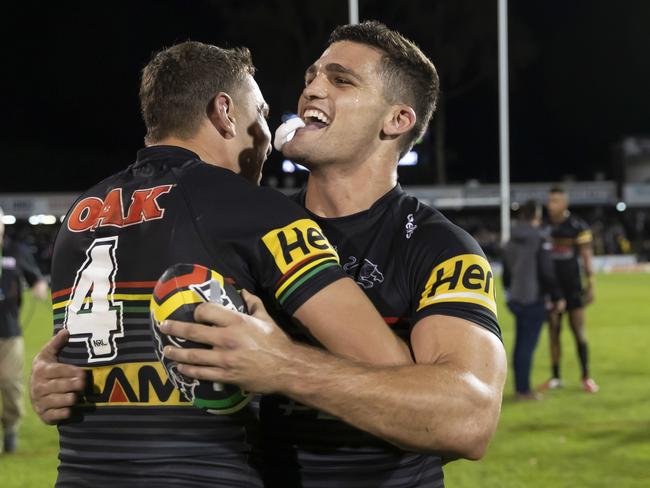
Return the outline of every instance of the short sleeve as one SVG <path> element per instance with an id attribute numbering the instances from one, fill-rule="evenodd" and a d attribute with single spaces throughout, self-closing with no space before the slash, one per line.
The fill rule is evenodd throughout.
<path id="1" fill-rule="evenodd" d="M 17 267 L 20 273 L 25 279 L 25 280 L 30 287 L 34 285 L 39 280 L 43 278 L 40 270 L 32 253 L 24 245 L 15 245 L 13 251 L 16 259 Z"/>
<path id="2" fill-rule="evenodd" d="M 581 219 L 577 219 L 575 224 L 577 233 L 576 234 L 576 244 L 580 246 L 586 246 L 591 244 L 593 240 L 593 236 L 591 231 L 587 223 Z"/>
<path id="3" fill-rule="evenodd" d="M 328 285 L 346 276 L 339 264 L 338 255 L 317 224 L 307 216 L 305 210 L 282 194 L 272 189 L 257 187 L 232 172 L 201 163 L 184 174 L 181 181 L 193 211 L 194 218 L 211 254 L 229 257 L 228 265 L 238 282 L 244 274 L 247 279 L 242 281 L 253 281 L 255 290 L 273 298 L 279 307 L 291 315 L 306 301 Z"/>
<path id="4" fill-rule="evenodd" d="M 412 315 L 414 323 L 429 315 L 449 315 L 467 320 L 485 328 L 501 339 L 501 332 L 498 324 L 494 273 L 481 248 L 469 234 L 447 221 L 420 226 L 419 231 L 409 244 L 409 266 L 412 276 Z"/>
<path id="5" fill-rule="evenodd" d="M 266 232 L 257 243 L 259 261 L 255 268 L 261 271 L 259 278 L 263 287 L 274 296 L 278 304 L 291 315 L 309 298 L 329 284 L 345 276 L 339 265 L 338 255 L 316 222 L 308 218 L 292 218 L 287 214 L 286 225 L 281 225 Z"/>

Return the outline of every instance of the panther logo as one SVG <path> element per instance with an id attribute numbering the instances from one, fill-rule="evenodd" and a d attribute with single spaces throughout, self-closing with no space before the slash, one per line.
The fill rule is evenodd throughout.
<path id="1" fill-rule="evenodd" d="M 348 262 L 343 265 L 344 271 L 348 272 L 356 268 L 360 267 L 356 277 L 356 281 L 358 285 L 365 289 L 368 289 L 374 287 L 375 283 L 383 283 L 384 279 L 384 275 L 379 270 L 377 265 L 366 259 L 359 265 L 357 258 L 351 255 Z"/>

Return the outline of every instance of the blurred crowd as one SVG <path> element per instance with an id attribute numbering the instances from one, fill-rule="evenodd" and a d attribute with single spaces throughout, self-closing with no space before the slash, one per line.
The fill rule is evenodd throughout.
<path id="1" fill-rule="evenodd" d="M 579 215 L 587 221 L 591 227 L 594 236 L 593 247 L 595 255 L 607 255 L 636 254 L 640 261 L 650 261 L 650 218 L 646 219 L 643 212 L 608 213 L 601 209 L 578 209 Z M 473 209 L 451 210 L 447 209 L 442 212 L 451 220 L 469 232 L 479 243 L 490 260 L 499 260 L 501 255 L 499 214 L 495 209 Z M 7 236 L 20 242 L 31 249 L 43 274 L 49 275 L 54 240 L 61 224 L 47 225 L 31 225 L 25 221 L 18 221 L 13 225 L 5 226 Z"/>

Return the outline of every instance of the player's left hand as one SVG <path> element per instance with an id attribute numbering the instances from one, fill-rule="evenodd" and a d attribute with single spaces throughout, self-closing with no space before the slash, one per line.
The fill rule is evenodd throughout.
<path id="1" fill-rule="evenodd" d="M 259 393 L 269 393 L 277 390 L 276 382 L 282 370 L 290 361 L 293 343 L 268 314 L 259 298 L 243 290 L 242 296 L 248 308 L 250 315 L 237 312 L 214 303 L 203 303 L 195 309 L 194 318 L 199 324 L 168 320 L 161 324 L 160 329 L 163 333 L 212 346 L 212 349 L 184 349 L 167 345 L 164 350 L 165 356 L 179 363 L 179 371 L 190 377 L 204 380 L 235 384 L 248 391 Z"/>

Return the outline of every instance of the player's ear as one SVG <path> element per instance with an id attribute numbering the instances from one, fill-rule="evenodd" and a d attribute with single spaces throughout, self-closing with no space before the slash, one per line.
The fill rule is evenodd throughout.
<path id="1" fill-rule="evenodd" d="M 210 121 L 217 131 L 226 139 L 231 139 L 237 135 L 236 126 L 236 121 L 234 115 L 234 103 L 232 99 L 227 93 L 219 92 L 210 103 L 207 110 L 207 115 Z"/>
<path id="2" fill-rule="evenodd" d="M 383 133 L 386 138 L 391 139 L 398 137 L 412 129 L 416 122 L 416 114 L 411 106 L 403 104 L 398 104 L 392 106 L 390 111 L 384 120 Z"/>

